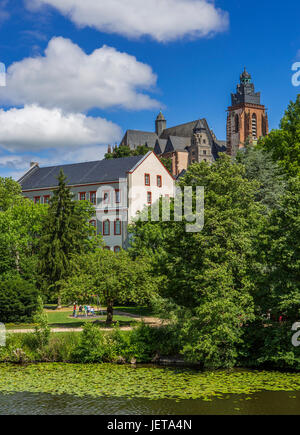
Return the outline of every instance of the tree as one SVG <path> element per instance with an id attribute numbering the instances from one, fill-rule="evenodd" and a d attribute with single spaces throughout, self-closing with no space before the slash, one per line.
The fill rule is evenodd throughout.
<path id="1" fill-rule="evenodd" d="M 150 298 L 156 292 L 156 284 L 149 274 L 149 264 L 142 259 L 132 260 L 126 251 L 122 251 L 117 254 L 111 251 L 99 248 L 95 251 L 79 257 L 77 255 L 73 261 L 73 272 L 69 279 L 64 282 L 63 289 L 63 297 L 66 302 L 75 301 L 78 303 L 86 303 L 93 296 L 97 296 L 107 305 L 107 324 L 111 324 L 113 320 L 113 309 L 115 302 L 124 303 L 129 301 L 141 303 Z"/>
<path id="2" fill-rule="evenodd" d="M 36 275 L 37 250 L 42 226 L 42 219 L 46 212 L 46 206 L 36 204 L 22 196 L 20 186 L 14 181 L 10 179 L 1 179 L 0 184 L 0 274 L 9 274 L 13 275 L 20 274 L 25 278 L 34 282 Z"/>
<path id="3" fill-rule="evenodd" d="M 216 367 L 233 366 L 237 360 L 237 348 L 243 336 L 245 325 L 254 318 L 254 306 L 252 294 L 255 284 L 256 263 L 254 241 L 259 232 L 265 211 L 263 207 L 255 201 L 259 186 L 257 182 L 248 180 L 245 176 L 245 168 L 240 164 L 232 164 L 228 157 L 222 156 L 213 166 L 206 163 L 193 164 L 179 183 L 180 187 L 189 186 L 205 186 L 205 224 L 203 230 L 197 233 L 186 233 L 186 222 L 138 222 L 134 228 L 132 250 L 137 257 L 141 252 L 148 252 L 152 256 L 154 273 L 165 277 L 160 287 L 161 304 L 166 303 L 165 314 L 174 319 L 178 329 L 178 337 L 181 343 L 182 352 L 189 360 L 201 362 L 205 367 Z M 160 247 L 156 249 L 157 237 L 160 241 Z"/>
<path id="4" fill-rule="evenodd" d="M 105 159 L 113 159 L 125 157 L 135 156 L 144 155 L 153 150 L 153 149 L 148 147 L 147 145 L 140 145 L 135 148 L 137 149 L 131 149 L 129 146 L 123 145 L 120 146 L 113 149 L 112 153 L 106 153 L 105 155 Z"/>
<path id="5" fill-rule="evenodd" d="M 274 130 L 267 136 L 261 139 L 259 143 L 260 148 L 269 152 L 274 162 L 276 162 L 289 176 L 299 176 L 300 172 L 300 95 L 295 102 L 291 102 L 286 111 L 280 125 L 280 129 Z"/>
<path id="6" fill-rule="evenodd" d="M 283 195 L 286 183 L 285 177 L 283 176 L 282 171 L 277 164 L 273 161 L 269 152 L 267 152 L 256 146 L 247 145 L 243 151 L 239 151 L 236 158 L 237 162 L 243 164 L 246 170 L 245 175 L 247 179 L 252 181 L 255 180 L 259 182 L 260 186 L 255 196 L 257 201 L 266 206 L 266 210 L 268 212 L 276 207 L 281 196 Z"/>
<path id="7" fill-rule="evenodd" d="M 300 311 L 300 216 L 299 208 L 300 200 L 300 179 L 298 177 L 289 180 L 285 193 L 280 200 L 279 207 L 273 211 L 264 228 L 264 237 L 261 242 L 261 250 L 264 254 L 262 260 L 264 271 L 263 275 L 264 279 L 261 286 L 262 290 L 258 295 L 260 305 L 264 307 L 264 311 L 270 308 L 277 321 L 280 315 L 284 315 L 291 325 L 295 322 L 299 321 Z"/>
<path id="8" fill-rule="evenodd" d="M 61 170 L 58 180 L 58 187 L 54 192 L 53 196 L 50 201 L 48 212 L 43 222 L 43 227 L 42 236 L 40 240 L 39 259 L 39 271 L 48 289 L 50 289 L 58 296 L 58 307 L 61 307 L 60 286 L 60 282 L 68 277 L 70 270 L 70 265 L 71 259 L 74 254 L 80 254 L 86 252 L 91 248 L 92 244 L 91 236 L 93 235 L 93 228 L 89 225 L 89 221 L 95 212 L 92 205 L 86 201 L 79 202 L 74 200 L 73 195 L 66 183 L 66 178 Z"/>
<path id="9" fill-rule="evenodd" d="M 21 198 L 21 186 L 15 181 L 11 178 L 4 178 L 0 177 L 0 212 L 7 211 L 15 202 Z"/>
<path id="10" fill-rule="evenodd" d="M 23 279 L 19 276 L 13 277 L 2 277 L 0 280 L 0 321 L 4 323 L 21 323 L 33 321 L 33 317 L 38 308 L 38 300 L 39 292 L 33 284 Z"/>

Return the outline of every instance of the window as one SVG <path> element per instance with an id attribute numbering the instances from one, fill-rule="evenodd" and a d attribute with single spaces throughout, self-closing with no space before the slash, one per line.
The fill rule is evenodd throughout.
<path id="1" fill-rule="evenodd" d="M 206 155 L 207 153 L 207 151 L 205 150 L 203 150 L 203 155 Z"/>
<path id="2" fill-rule="evenodd" d="M 83 192 L 79 193 L 79 200 L 81 201 L 86 200 L 86 192 Z"/>
<path id="3" fill-rule="evenodd" d="M 115 192 L 115 201 L 118 205 L 121 201 L 121 193 L 119 189 L 116 189 Z"/>
<path id="4" fill-rule="evenodd" d="M 115 245 L 114 250 L 115 253 L 119 253 L 121 250 L 120 246 L 116 246 Z"/>
<path id="5" fill-rule="evenodd" d="M 104 249 L 106 250 L 110 250 L 112 249 L 108 246 L 105 246 Z"/>
<path id="6" fill-rule="evenodd" d="M 50 199 L 50 195 L 45 195 L 43 199 L 44 204 L 49 204 Z"/>
<path id="7" fill-rule="evenodd" d="M 147 192 L 147 202 L 148 204 L 152 204 L 152 193 L 151 192 Z"/>
<path id="8" fill-rule="evenodd" d="M 161 188 L 162 186 L 162 178 L 159 174 L 157 177 L 157 186 Z"/>
<path id="9" fill-rule="evenodd" d="M 122 228 L 120 219 L 116 219 L 114 225 L 114 235 L 121 235 Z"/>
<path id="10" fill-rule="evenodd" d="M 39 195 L 38 197 L 34 197 L 34 203 L 36 204 L 40 204 L 41 202 L 41 198 Z"/>
<path id="11" fill-rule="evenodd" d="M 110 234 L 110 222 L 111 221 L 107 220 L 103 222 L 103 236 L 109 236 Z"/>
<path id="12" fill-rule="evenodd" d="M 252 116 L 252 137 L 256 139 L 257 137 L 257 118 L 255 112 Z"/>
<path id="13" fill-rule="evenodd" d="M 96 205 L 96 192 L 90 192 L 90 202 L 94 205 Z"/>
<path id="14" fill-rule="evenodd" d="M 206 139 L 203 139 L 203 144 L 206 144 Z"/>
<path id="15" fill-rule="evenodd" d="M 103 201 L 106 205 L 107 204 L 109 203 L 109 199 L 110 197 L 109 192 L 104 192 L 103 195 Z"/>
<path id="16" fill-rule="evenodd" d="M 235 133 L 238 133 L 239 131 L 239 116 L 237 113 L 235 116 Z"/>
<path id="17" fill-rule="evenodd" d="M 150 174 L 145 174 L 145 184 L 146 186 L 150 186 Z"/>

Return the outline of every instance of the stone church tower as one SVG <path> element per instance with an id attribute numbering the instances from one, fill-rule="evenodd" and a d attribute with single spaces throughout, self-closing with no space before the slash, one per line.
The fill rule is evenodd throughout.
<path id="1" fill-rule="evenodd" d="M 227 153 L 232 156 L 235 156 L 238 150 L 244 147 L 248 139 L 253 144 L 255 144 L 259 138 L 268 134 L 268 118 L 265 106 L 261 105 L 260 96 L 260 92 L 255 92 L 254 85 L 251 80 L 251 76 L 245 69 L 240 78 L 240 84 L 237 85 L 237 92 L 231 95 L 232 105 L 228 108 L 227 125 Z"/>
<path id="2" fill-rule="evenodd" d="M 193 134 L 191 140 L 191 145 L 189 149 L 189 164 L 203 161 L 207 162 L 211 162 L 214 160 L 212 155 L 212 151 L 210 138 L 208 134 L 208 130 L 205 125 L 203 120 L 199 120 L 193 130 Z"/>
<path id="3" fill-rule="evenodd" d="M 155 124 L 155 129 L 157 136 L 161 136 L 161 135 L 166 128 L 166 125 L 167 123 L 165 118 L 161 111 L 160 112 L 156 119 Z"/>

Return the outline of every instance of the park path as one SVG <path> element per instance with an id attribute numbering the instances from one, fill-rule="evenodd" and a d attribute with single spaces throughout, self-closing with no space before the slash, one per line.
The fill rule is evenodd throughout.
<path id="1" fill-rule="evenodd" d="M 134 318 L 135 320 L 140 322 L 144 321 L 148 325 L 155 327 L 156 326 L 160 326 L 162 323 L 161 319 L 153 317 L 143 316 L 133 314 L 119 311 L 115 311 L 114 314 L 121 316 Z M 60 327 L 62 328 L 51 328 L 51 333 L 70 332 L 82 332 L 84 328 L 80 327 L 76 328 Z M 11 329 L 6 331 L 8 333 L 30 333 L 34 332 L 34 329 Z M 120 331 L 130 331 L 134 328 L 129 326 L 120 327 Z M 100 328 L 101 331 L 109 331 L 114 328 Z M 63 309 L 59 311 L 71 311 Z M 46 311 L 54 312 L 50 310 Z"/>

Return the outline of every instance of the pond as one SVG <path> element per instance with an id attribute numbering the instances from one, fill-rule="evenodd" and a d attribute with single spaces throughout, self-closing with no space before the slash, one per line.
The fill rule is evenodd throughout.
<path id="1" fill-rule="evenodd" d="M 11 414 L 42 414 L 111 415 L 141 415 L 145 414 L 156 415 L 255 414 L 300 414 L 300 376 L 296 373 L 289 373 L 239 370 L 207 372 L 185 369 L 166 368 L 151 366 L 120 366 L 109 364 L 82 365 L 64 364 L 39 364 L 20 367 L 7 364 L 0 364 L 0 415 Z"/>

